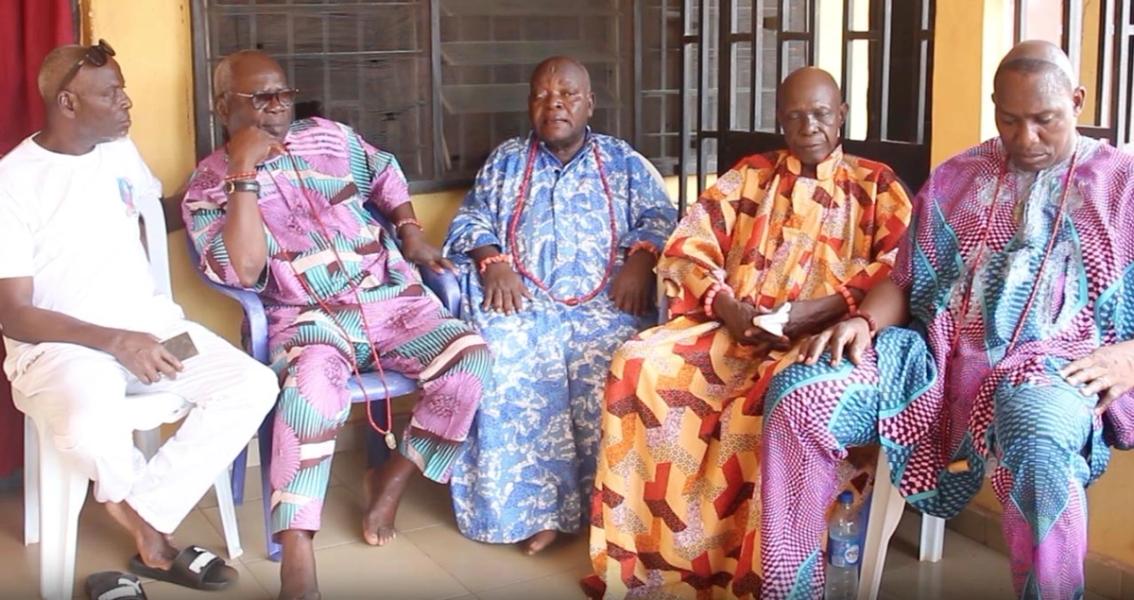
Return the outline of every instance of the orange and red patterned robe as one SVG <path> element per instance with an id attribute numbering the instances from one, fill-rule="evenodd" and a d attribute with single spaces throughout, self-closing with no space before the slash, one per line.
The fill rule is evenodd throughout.
<path id="1" fill-rule="evenodd" d="M 766 354 L 736 343 L 723 325 L 703 314 L 703 295 L 715 282 L 726 283 L 741 298 L 765 307 L 837 294 L 839 285 L 865 290 L 887 277 L 911 214 L 909 197 L 887 165 L 836 152 L 816 168 L 816 178 L 801 177 L 801 163 L 785 151 L 748 157 L 719 179 L 690 210 L 669 241 L 657 268 L 670 298 L 671 320 L 630 340 L 615 354 L 605 394 L 602 447 L 592 510 L 591 553 L 596 575 L 586 581 L 589 594 L 606 597 L 749 598 L 759 595 L 760 457 L 763 397 L 770 376 L 795 359 L 796 350 Z M 847 466 L 841 474 L 859 493 L 870 478 Z"/>

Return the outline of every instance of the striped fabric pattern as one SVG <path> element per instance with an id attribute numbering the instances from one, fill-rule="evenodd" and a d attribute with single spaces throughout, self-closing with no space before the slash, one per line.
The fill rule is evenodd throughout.
<path id="1" fill-rule="evenodd" d="M 468 325 L 452 317 L 421 282 L 415 267 L 404 259 L 396 243 L 369 214 L 364 203 L 372 202 L 386 215 L 409 200 L 405 178 L 393 156 L 372 147 L 345 125 L 320 119 L 294 122 L 285 141 L 289 153 L 271 159 L 256 169 L 261 191 L 259 202 L 269 252 L 268 269 L 253 288 L 262 296 L 268 315 L 272 365 L 283 381 L 274 422 L 272 476 L 273 533 L 286 529 L 317 530 L 336 437 L 350 412 L 350 395 L 347 388 L 355 366 L 362 372 L 381 367 L 421 381 L 422 390 L 400 451 L 436 481 L 447 481 L 453 464 L 461 454 L 492 363 L 485 342 Z M 182 209 L 191 236 L 201 256 L 201 270 L 220 284 L 240 286 L 222 237 L 227 199 L 220 186 L 228 166 L 223 147 L 201 162 L 193 176 Z"/>

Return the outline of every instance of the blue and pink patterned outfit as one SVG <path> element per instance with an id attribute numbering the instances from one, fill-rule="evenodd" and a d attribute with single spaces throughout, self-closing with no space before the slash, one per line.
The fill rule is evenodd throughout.
<path id="1" fill-rule="evenodd" d="M 484 341 L 467 324 L 450 316 L 438 299 L 423 286 L 415 267 L 403 258 L 393 238 L 368 213 L 363 202 L 374 202 L 385 216 L 409 199 L 406 181 L 394 157 L 371 146 L 347 126 L 318 118 L 294 122 L 286 138 L 288 154 L 273 158 L 256 169 L 261 190 L 259 201 L 269 256 L 267 268 L 253 289 L 261 295 L 267 311 L 272 365 L 284 380 L 275 416 L 271 473 L 273 534 L 286 529 L 318 530 L 337 434 L 351 412 L 347 386 L 356 362 L 361 371 L 373 370 L 375 363 L 420 381 L 422 390 L 399 450 L 433 480 L 445 482 L 462 452 L 492 361 Z M 183 204 L 184 219 L 201 258 L 200 267 L 213 281 L 240 288 L 221 235 L 227 199 L 220 186 L 227 171 L 227 154 L 222 147 L 201 162 L 193 176 Z M 314 218 L 309 202 L 314 202 L 319 218 Z"/>
<path id="2" fill-rule="evenodd" d="M 1003 531 L 1009 548 L 1014 585 L 1020 598 L 1069 599 L 1083 596 L 1083 565 L 1087 548 L 1086 487 L 1105 471 L 1110 445 L 1127 448 L 1134 442 L 1134 400 L 1123 395 L 1101 419 L 1093 413 L 1099 397 L 1086 397 L 1059 375 L 1060 368 L 1100 347 L 1134 339 L 1134 159 L 1101 142 L 1081 137 L 1072 160 L 1032 174 L 1014 171 L 998 138 L 953 158 L 937 168 L 915 202 L 915 216 L 891 277 L 908 295 L 911 319 L 908 327 L 882 330 L 861 366 L 795 365 L 776 377 L 768 394 L 764 432 L 763 598 L 813 598 L 822 595 L 824 511 L 837 491 L 834 469 L 847 447 L 881 443 L 891 464 L 893 481 L 910 504 L 927 513 L 948 518 L 957 514 L 980 489 L 987 466 L 1003 510 Z M 1061 198 L 1067 181 L 1066 211 L 1059 213 Z"/>

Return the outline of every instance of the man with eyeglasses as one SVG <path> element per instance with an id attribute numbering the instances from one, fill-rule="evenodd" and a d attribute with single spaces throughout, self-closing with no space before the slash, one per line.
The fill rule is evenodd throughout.
<path id="1" fill-rule="evenodd" d="M 95 497 L 133 537 L 139 550 L 129 569 L 140 575 L 206 590 L 231 586 L 238 574 L 210 552 L 193 546 L 177 551 L 169 536 L 251 437 L 272 404 L 279 388 L 271 371 L 196 323 L 189 322 L 172 299 L 156 293 L 145 249 L 139 237 L 139 204 L 160 202 L 161 187 L 127 136 L 132 104 L 111 47 L 102 41 L 92 47 L 64 46 L 50 52 L 41 66 L 37 83 L 46 108 L 46 125 L 0 161 L 0 323 L 9 355 L 5 364 L 18 408 L 42 424 L 69 465 L 95 481 Z M 173 393 L 192 406 L 182 425 L 148 462 L 133 444 L 133 430 L 161 423 L 160 416 L 126 400 L 126 394 Z M 107 592 L 126 599 L 121 573 L 88 579 L 92 598 Z M 171 338 L 181 339 L 177 344 L 162 345 Z"/>
<path id="2" fill-rule="evenodd" d="M 664 249 L 656 267 L 669 298 L 670 322 L 642 333 L 616 351 L 607 385 L 602 425 L 603 445 L 596 484 L 591 545 L 596 576 L 587 581 L 590 594 L 603 597 L 760 598 L 761 577 L 776 578 L 779 573 L 768 565 L 778 549 L 764 540 L 763 567 L 754 558 L 761 549 L 761 431 L 769 380 L 795 361 L 807 337 L 850 316 L 867 291 L 887 276 L 911 212 L 910 200 L 889 166 L 842 153 L 840 133 L 848 109 L 832 76 L 816 67 L 791 73 L 779 86 L 777 114 L 788 149 L 747 157 L 718 179 L 689 210 Z M 865 479 L 848 467 L 836 482 L 860 496 Z"/>
<path id="3" fill-rule="evenodd" d="M 415 265 L 436 270 L 451 268 L 438 249 L 427 242 L 410 202 L 406 180 L 394 156 L 373 147 L 346 125 L 319 118 L 293 121 L 295 93 L 278 62 L 258 51 L 240 51 L 221 60 L 214 73 L 215 110 L 231 140 L 202 161 L 192 177 L 183 205 L 184 219 L 201 258 L 201 270 L 218 283 L 257 291 L 264 300 L 268 317 L 270 352 L 284 386 L 275 412 L 271 480 L 274 488 L 270 533 L 283 545 L 281 598 L 315 597 L 318 592 L 312 539 L 319 528 L 336 438 L 350 412 L 349 380 L 364 371 L 392 369 L 420 380 L 421 394 L 397 451 L 380 467 L 366 473 L 367 505 L 362 529 L 365 542 L 382 546 L 395 538 L 394 517 L 405 486 L 418 471 L 434 481 L 447 482 L 454 461 L 461 455 L 492 361 L 484 341 L 466 323 L 452 317 L 422 284 Z M 373 203 L 392 224 L 401 245 L 368 213 L 364 203 Z M 392 450 L 397 445 L 391 422 L 383 433 Z"/>

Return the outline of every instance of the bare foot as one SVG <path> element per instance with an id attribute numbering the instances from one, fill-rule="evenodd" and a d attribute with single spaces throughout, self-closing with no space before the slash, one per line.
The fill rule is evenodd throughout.
<path id="1" fill-rule="evenodd" d="M 124 502 L 107 502 L 105 506 L 109 514 L 124 528 L 131 534 L 134 539 L 141 560 L 147 567 L 166 570 L 170 568 L 178 553 L 177 549 L 171 544 L 172 536 L 159 532 L 137 514 L 134 509 Z"/>
<path id="2" fill-rule="evenodd" d="M 533 535 L 522 543 L 522 547 L 525 553 L 530 556 L 537 554 L 543 550 L 557 539 L 558 535 L 558 531 L 554 530 L 543 530 Z"/>
<path id="3" fill-rule="evenodd" d="M 282 555 L 280 571 L 281 584 L 278 600 L 319 600 L 321 595 L 318 589 L 315 558 L 313 548 L 313 532 L 301 530 L 286 530 L 277 535 L 282 548 Z"/>
<path id="4" fill-rule="evenodd" d="M 368 470 L 365 476 L 365 482 L 367 509 L 363 521 L 363 538 L 366 543 L 373 546 L 385 546 L 397 536 L 394 526 L 395 517 L 400 500 L 411 477 L 417 469 L 416 465 L 402 455 L 395 452 L 380 468 Z"/>

